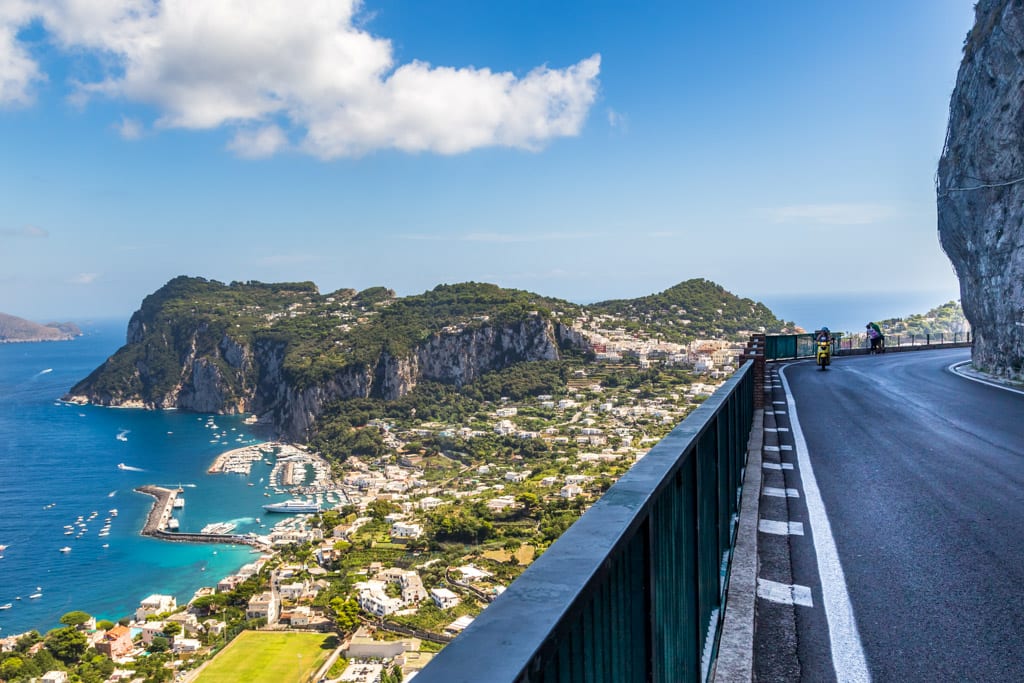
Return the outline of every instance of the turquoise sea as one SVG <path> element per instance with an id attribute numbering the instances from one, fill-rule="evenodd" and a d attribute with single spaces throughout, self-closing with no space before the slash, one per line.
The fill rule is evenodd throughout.
<path id="1" fill-rule="evenodd" d="M 185 601 L 201 586 L 211 585 L 254 558 L 248 546 L 202 545 L 163 542 L 138 535 L 154 499 L 131 490 L 145 483 L 184 487 L 185 509 L 178 512 L 182 531 L 197 531 L 210 522 L 233 521 L 239 533 L 258 530 L 256 519 L 264 515 L 261 506 L 288 496 L 265 497 L 264 482 L 272 468 L 258 460 L 249 476 L 205 473 L 218 453 L 260 440 L 248 432 L 240 417 L 213 416 L 217 429 L 208 426 L 209 415 L 68 405 L 57 400 L 123 344 L 126 322 L 118 321 L 84 325 L 85 335 L 71 342 L 0 344 L 0 544 L 8 547 L 0 553 L 0 606 L 10 603 L 12 608 L 0 610 L 0 637 L 32 629 L 43 631 L 58 625 L 61 614 L 77 609 L 115 620 L 132 612 L 139 601 L 152 593 L 172 594 Z M 108 536 L 98 536 L 105 519 L 112 521 Z M 79 537 L 79 515 L 88 530 Z M 74 534 L 65 535 L 65 525 L 72 525 Z"/>

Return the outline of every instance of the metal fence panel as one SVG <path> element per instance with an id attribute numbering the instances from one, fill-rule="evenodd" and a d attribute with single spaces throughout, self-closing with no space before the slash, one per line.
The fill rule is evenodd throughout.
<path id="1" fill-rule="evenodd" d="M 734 376 L 641 459 L 418 676 L 423 683 L 486 681 L 573 683 L 577 681 L 674 682 L 706 680 L 722 616 L 725 563 L 730 555 L 739 485 L 753 413 L 753 363 L 748 361 Z"/>

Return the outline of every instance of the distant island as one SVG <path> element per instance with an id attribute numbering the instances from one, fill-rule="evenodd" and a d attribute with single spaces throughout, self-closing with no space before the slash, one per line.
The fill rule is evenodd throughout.
<path id="1" fill-rule="evenodd" d="M 0 313 L 0 343 L 51 341 L 66 341 L 82 335 L 82 331 L 76 324 L 69 322 L 60 323 L 54 322 L 43 324 L 36 323 L 16 316 Z"/>

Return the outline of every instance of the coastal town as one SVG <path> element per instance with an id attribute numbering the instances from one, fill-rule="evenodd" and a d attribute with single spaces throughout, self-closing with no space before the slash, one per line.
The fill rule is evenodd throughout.
<path id="1" fill-rule="evenodd" d="M 472 419 L 459 423 L 425 419 L 370 418 L 360 429 L 376 433 L 386 450 L 377 456 L 351 455 L 340 462 L 328 460 L 307 445 L 272 442 L 245 445 L 222 453 L 209 467 L 210 476 L 247 475 L 259 461 L 273 469 L 264 485 L 268 494 L 287 494 L 290 501 L 266 504 L 260 532 L 234 533 L 231 526 L 210 525 L 200 533 L 179 531 L 174 514 L 184 490 L 147 485 L 136 490 L 155 499 L 142 533 L 167 541 L 245 544 L 253 547 L 253 560 L 180 603 L 171 595 L 142 595 L 136 611 L 112 624 L 78 611 L 64 615 L 64 627 L 43 635 L 31 632 L 0 638 L 0 653 L 18 653 L 0 661 L 0 680 L 27 680 L 12 662 L 27 664 L 46 650 L 56 668 L 37 672 L 38 680 L 118 681 L 200 680 L 255 635 L 313 637 L 321 644 L 307 658 L 299 679 L 369 683 L 409 679 L 481 612 L 596 499 L 730 374 L 740 350 L 735 343 L 709 339 L 679 345 L 629 333 L 607 315 L 576 321 L 594 351 L 591 362 L 575 364 L 563 385 L 552 392 L 484 400 Z M 274 512 L 292 512 L 273 524 Z M 83 663 L 87 651 L 97 655 Z"/>

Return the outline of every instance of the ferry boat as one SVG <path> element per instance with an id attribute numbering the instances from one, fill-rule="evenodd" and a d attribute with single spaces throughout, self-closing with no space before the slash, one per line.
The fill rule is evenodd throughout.
<path id="1" fill-rule="evenodd" d="M 319 513 L 321 510 L 319 503 L 300 500 L 290 500 L 284 502 L 265 505 L 263 507 L 266 511 L 276 513 Z"/>
<path id="2" fill-rule="evenodd" d="M 235 524 L 228 522 L 222 522 L 218 523 L 214 523 L 208 524 L 202 528 L 201 533 L 208 534 L 228 534 L 236 528 Z"/>

